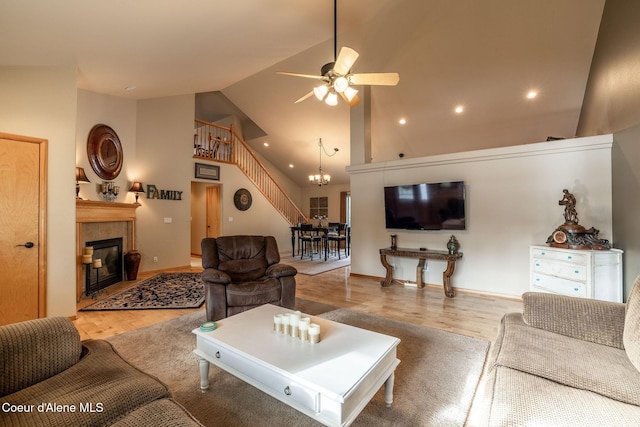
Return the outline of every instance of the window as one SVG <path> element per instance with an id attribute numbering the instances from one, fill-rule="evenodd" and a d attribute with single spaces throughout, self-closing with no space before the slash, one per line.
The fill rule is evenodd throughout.
<path id="1" fill-rule="evenodd" d="M 322 217 L 328 218 L 328 197 L 311 197 L 310 200 L 310 214 L 309 218 Z"/>

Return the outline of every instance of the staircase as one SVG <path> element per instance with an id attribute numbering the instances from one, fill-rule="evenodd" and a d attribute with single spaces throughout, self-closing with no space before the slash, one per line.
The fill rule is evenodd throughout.
<path id="1" fill-rule="evenodd" d="M 232 126 L 225 127 L 201 120 L 195 119 L 193 158 L 197 159 L 228 163 L 237 165 L 281 215 L 286 219 L 291 226 L 307 222 L 307 218 L 280 186 L 271 174 L 257 158 L 243 139 L 237 135 Z"/>

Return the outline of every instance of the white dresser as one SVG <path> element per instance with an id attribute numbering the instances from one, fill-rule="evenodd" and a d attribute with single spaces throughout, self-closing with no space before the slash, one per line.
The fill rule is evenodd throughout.
<path id="1" fill-rule="evenodd" d="M 565 295 L 618 302 L 622 302 L 623 294 L 622 267 L 622 251 L 618 249 L 604 250 L 576 250 L 534 245 L 530 247 L 530 291 L 545 292 Z"/>

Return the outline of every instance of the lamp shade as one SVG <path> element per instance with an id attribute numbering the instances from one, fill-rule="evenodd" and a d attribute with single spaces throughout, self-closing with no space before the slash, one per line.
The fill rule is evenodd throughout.
<path id="1" fill-rule="evenodd" d="M 83 168 L 81 167 L 77 167 L 75 168 L 76 178 L 76 182 L 79 182 L 90 183 L 90 181 L 87 177 Z"/>
<path id="2" fill-rule="evenodd" d="M 137 193 L 139 192 L 143 192 L 145 191 L 141 182 L 133 182 L 133 183 L 131 187 L 128 191 Z"/>

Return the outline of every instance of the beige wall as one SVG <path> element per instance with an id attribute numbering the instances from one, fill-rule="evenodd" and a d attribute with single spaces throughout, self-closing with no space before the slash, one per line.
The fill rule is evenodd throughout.
<path id="1" fill-rule="evenodd" d="M 311 184 L 302 187 L 302 200 L 300 206 L 304 214 L 308 216 L 310 207 L 310 198 L 315 197 L 328 197 L 328 218 L 329 222 L 339 222 L 340 218 L 340 193 L 344 191 L 350 191 L 350 185 L 346 184 L 339 184 L 337 185 L 331 184 L 321 187 Z"/>
<path id="2" fill-rule="evenodd" d="M 379 249 L 390 246 L 390 234 L 396 233 L 401 247 L 445 250 L 450 235 L 454 234 L 460 243 L 464 256 L 455 268 L 454 283 L 456 287 L 518 297 L 529 288 L 529 244 L 543 244 L 556 227 L 564 222 L 563 209 L 558 204 L 566 187 L 576 196 L 580 223 L 588 228 L 592 226 L 600 230 L 600 237 L 612 240 L 611 168 L 611 135 L 597 137 L 535 144 L 395 161 L 350 167 L 353 220 L 352 231 L 351 273 L 384 277 L 385 271 L 379 260 Z M 385 229 L 383 186 L 452 181 L 465 180 L 467 227 L 466 231 L 406 231 Z M 399 258 L 392 261 L 396 268 L 395 277 L 404 280 L 416 281 L 416 260 Z M 431 261 L 425 278 L 428 283 L 441 284 L 445 262 Z"/>
<path id="3" fill-rule="evenodd" d="M 640 123 L 640 77 L 640 26 L 640 2 L 624 0 L 607 0 L 605 6 L 599 31 L 577 131 L 577 136 L 586 136 L 616 132 Z"/>
<path id="4" fill-rule="evenodd" d="M 613 132 L 615 143 L 612 156 L 613 206 L 614 236 L 619 248 L 624 250 L 624 270 L 625 296 L 629 293 L 636 277 L 640 274 L 640 243 L 637 217 L 640 188 L 640 153 L 638 141 L 640 137 L 640 47 L 640 2 L 623 0 L 607 0 L 604 10 L 591 68 L 578 128 L 578 135 L 592 135 Z"/>
<path id="5" fill-rule="evenodd" d="M 147 199 L 147 195 L 142 196 L 141 207 L 137 209 L 138 227 L 138 249 L 142 255 L 141 270 L 145 271 L 189 265 L 190 261 L 190 198 L 191 178 L 193 174 L 193 135 L 195 100 L 194 94 L 162 98 L 142 100 L 137 103 L 137 147 L 136 168 L 140 179 L 148 190 L 149 183 L 155 185 L 158 189 L 182 191 L 182 200 Z M 158 261 L 154 262 L 154 256 Z"/>
<path id="6" fill-rule="evenodd" d="M 104 181 L 96 175 L 89 162 L 87 152 L 87 141 L 89 133 L 95 124 L 104 124 L 110 126 L 117 134 L 122 145 L 123 153 L 123 164 L 121 173 L 113 181 L 120 187 L 121 191 L 116 201 L 124 203 L 133 203 L 136 197 L 127 191 L 134 179 L 137 179 L 136 160 L 136 121 L 137 105 L 136 101 L 107 95 L 98 94 L 83 90 L 78 90 L 78 102 L 75 147 L 75 158 L 76 166 L 83 167 L 85 172 L 92 184 L 80 184 L 80 197 L 87 200 L 103 200 L 98 191 L 98 185 Z"/>
<path id="7" fill-rule="evenodd" d="M 72 67 L 0 67 L 0 132 L 48 139 L 48 163 L 47 180 L 48 194 L 47 217 L 47 316 L 75 316 L 75 308 L 75 154 L 77 98 L 76 81 L 76 69 Z"/>
<path id="8" fill-rule="evenodd" d="M 625 251 L 624 256 L 624 267 L 623 274 L 625 285 L 625 301 L 630 292 L 636 277 L 640 276 L 640 222 L 637 217 L 640 210 L 640 160 L 640 125 L 614 133 L 614 146 L 612 152 L 612 188 L 613 210 L 613 235 L 617 246 Z"/>

